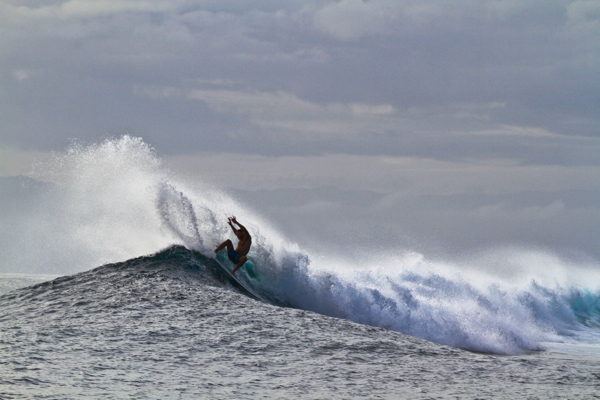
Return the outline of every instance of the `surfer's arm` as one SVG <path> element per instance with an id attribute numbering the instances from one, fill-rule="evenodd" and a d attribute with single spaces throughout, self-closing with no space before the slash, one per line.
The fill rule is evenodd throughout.
<path id="1" fill-rule="evenodd" d="M 233 218 L 229 218 L 228 223 L 231 228 L 234 232 L 235 234 L 238 231 L 232 223 Z"/>
<path id="2" fill-rule="evenodd" d="M 238 221 L 237 223 L 236 217 L 232 217 L 230 220 L 230 222 L 232 222 L 239 226 L 239 228 L 247 233 L 248 232 L 246 228 L 241 224 Z M 232 227 L 233 229 L 233 226 Z M 234 229 L 235 231 L 235 228 Z"/>

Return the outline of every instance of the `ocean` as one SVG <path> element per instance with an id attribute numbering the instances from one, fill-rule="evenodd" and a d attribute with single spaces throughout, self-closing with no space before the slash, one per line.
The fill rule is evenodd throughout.
<path id="1" fill-rule="evenodd" d="M 27 223 L 16 221 L 1 262 L 0 286 L 0 399 L 40 398 L 57 399 L 86 398 L 303 398 L 314 399 L 341 398 L 600 398 L 600 283 L 597 265 L 569 260 L 547 252 L 520 249 L 499 251 L 493 259 L 482 257 L 465 258 L 463 262 L 434 259 L 410 250 L 348 256 L 342 253 L 301 248 L 272 228 L 267 216 L 256 213 L 217 188 L 188 182 L 165 168 L 153 150 L 140 139 L 125 137 L 90 146 L 74 147 L 35 177 L 46 182 L 27 205 Z M 252 294 L 228 275 L 214 259 L 213 247 L 231 235 L 225 216 L 235 214 L 253 235 L 254 271 L 240 270 L 239 275 Z"/>

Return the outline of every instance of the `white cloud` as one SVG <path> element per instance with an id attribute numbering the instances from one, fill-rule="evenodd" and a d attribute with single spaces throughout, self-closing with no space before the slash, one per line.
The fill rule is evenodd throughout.
<path id="1" fill-rule="evenodd" d="M 360 0 L 344 0 L 337 2 L 328 4 L 319 10 L 314 15 L 314 21 L 317 28 L 329 33 L 333 36 L 342 40 L 357 39 L 366 35 L 386 33 L 387 27 L 394 19 L 394 12 L 390 13 L 390 4 L 387 2 L 367 2 Z"/>
<path id="2" fill-rule="evenodd" d="M 364 155 L 330 154 L 315 156 L 286 156 L 276 157 L 256 156 L 251 153 L 243 154 L 224 153 L 220 154 L 201 153 L 192 155 L 170 156 L 167 161 L 173 169 L 186 176 L 204 179 L 231 188 L 253 190 L 286 187 L 312 188 L 329 185 L 344 189 L 369 190 L 385 193 L 424 195 L 452 195 L 464 193 L 495 195 L 530 191 L 573 191 L 581 189 L 600 191 L 600 167 L 530 166 L 504 160 L 443 161 L 412 157 L 388 157 Z"/>
<path id="3" fill-rule="evenodd" d="M 501 125 L 496 128 L 473 132 L 474 134 L 481 135 L 487 135 L 510 136 L 520 136 L 537 138 L 552 137 L 557 137 L 557 135 L 543 128 L 525 127 L 506 125 Z"/>
<path id="4" fill-rule="evenodd" d="M 16 80 L 20 82 L 28 80 L 38 73 L 37 71 L 30 69 L 19 69 L 13 71 L 13 75 Z"/>
<path id="5" fill-rule="evenodd" d="M 334 136 L 341 136 L 356 135 L 369 131 L 379 132 L 390 127 L 390 121 L 383 117 L 392 115 L 396 112 L 394 107 L 390 105 L 349 104 L 333 103 L 320 104 L 301 99 L 291 93 L 281 91 L 274 93 L 225 90 L 194 90 L 190 92 L 189 98 L 203 101 L 216 111 L 225 114 L 235 114 L 247 116 L 252 123 L 265 127 L 281 129 L 288 132 L 299 132 L 309 135 L 317 135 L 323 140 L 323 135 Z"/>
<path id="6" fill-rule="evenodd" d="M 350 104 L 350 108 L 352 113 L 360 115 L 390 115 L 395 113 L 396 109 L 391 105 L 379 105 L 357 104 Z"/>
<path id="7" fill-rule="evenodd" d="M 173 11 L 190 3 L 190 1 L 172 0 L 165 1 L 159 0 L 121 0 L 117 1 L 111 0 L 70 0 L 49 5 L 44 5 L 35 7 L 7 5 L 9 11 L 18 16 L 26 18 L 58 18 L 101 17 L 120 13 L 135 12 L 140 13 Z"/>
<path id="8" fill-rule="evenodd" d="M 559 214 L 564 212 L 566 209 L 564 202 L 560 200 L 555 200 L 550 204 L 546 206 L 538 206 L 528 207 L 520 211 L 520 214 L 525 218 L 531 220 L 531 219 L 538 220 L 547 220 L 551 219 Z"/>
<path id="9" fill-rule="evenodd" d="M 5 176 L 9 176 L 26 175 L 31 173 L 33 166 L 37 163 L 44 163 L 52 157 L 52 154 L 48 152 L 30 151 L 25 151 L 12 147 L 2 146 L 0 143 L 0 177 Z"/>
<path id="10" fill-rule="evenodd" d="M 468 213 L 471 216 L 479 218 L 502 218 L 508 215 L 513 217 L 516 216 L 523 221 L 536 221 L 551 220 L 558 216 L 560 213 L 564 213 L 566 209 L 564 202 L 561 200 L 555 200 L 546 205 L 537 205 L 525 207 L 519 207 L 511 203 L 507 200 L 502 201 L 494 204 L 489 204 L 479 207 Z"/>

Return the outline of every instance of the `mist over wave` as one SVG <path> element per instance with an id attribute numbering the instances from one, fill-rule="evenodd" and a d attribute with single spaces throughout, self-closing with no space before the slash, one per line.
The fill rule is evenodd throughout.
<path id="1" fill-rule="evenodd" d="M 387 328 L 444 344 L 477 351 L 512 354 L 541 348 L 543 342 L 572 340 L 584 334 L 595 339 L 600 321 L 598 317 L 600 276 L 595 265 L 576 264 L 547 252 L 518 249 L 501 249 L 474 256 L 461 263 L 431 259 L 405 249 L 393 249 L 383 254 L 352 254 L 343 249 L 320 253 L 304 249 L 286 239 L 262 217 L 217 189 L 198 182 L 187 182 L 166 168 L 154 150 L 141 139 L 125 136 L 89 146 L 75 145 L 63 154 L 57 154 L 51 163 L 36 166 L 33 177 L 51 184 L 37 195 L 35 204 L 14 228 L 1 264 L 10 270 L 44 273 L 72 273 L 153 253 L 177 243 L 212 258 L 212 249 L 231 234 L 226 222 L 227 215 L 236 215 L 253 234 L 253 247 L 250 255 L 256 260 L 262 279 L 255 288 L 276 304 L 300 308 L 365 324 Z"/>

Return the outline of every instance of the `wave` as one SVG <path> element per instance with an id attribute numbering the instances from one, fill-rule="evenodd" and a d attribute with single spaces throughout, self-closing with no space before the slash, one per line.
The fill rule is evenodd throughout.
<path id="1" fill-rule="evenodd" d="M 374 280 L 372 272 L 363 272 L 353 277 L 336 275 L 312 270 L 309 264 L 297 264 L 290 258 L 278 274 L 268 274 L 274 265 L 261 265 L 257 272 L 261 278 L 255 281 L 254 289 L 273 305 L 307 310 L 364 324 L 385 328 L 438 343 L 472 351 L 500 354 L 516 354 L 543 349 L 540 343 L 545 341 L 558 342 L 577 338 L 579 334 L 589 339 L 591 335 L 597 338 L 598 320 L 600 313 L 600 293 L 576 290 L 548 289 L 534 282 L 518 290 L 501 290 L 496 285 L 481 291 L 465 281 L 449 279 L 435 274 L 420 274 L 406 272 L 392 278 Z M 144 280 L 157 275 L 191 285 L 214 286 L 235 290 L 242 295 L 254 297 L 226 273 L 213 258 L 180 245 L 174 245 L 155 254 L 99 267 L 87 272 L 63 277 L 20 290 L 19 297 L 42 296 L 49 291 L 56 298 L 58 289 L 71 294 L 76 286 L 88 287 L 100 281 L 128 292 L 139 286 L 138 280 Z M 82 303 L 96 304 L 98 300 L 90 298 Z M 145 293 L 145 297 L 152 297 L 152 293 Z"/>
<path id="2" fill-rule="evenodd" d="M 51 268 L 82 268 L 136 258 L 163 248 L 169 249 L 143 259 L 147 262 L 176 266 L 169 271 L 188 271 L 195 265 L 195 274 L 203 274 L 207 284 L 235 286 L 234 282 L 223 276 L 215 266 L 213 248 L 231 234 L 225 216 L 237 214 L 253 235 L 252 256 L 260 279 L 253 280 L 253 288 L 275 305 L 294 307 L 356 322 L 390 329 L 439 343 L 474 351 L 510 354 L 542 349 L 542 342 L 558 342 L 577 337 L 583 332 L 596 335 L 600 326 L 599 290 L 564 280 L 544 282 L 544 277 L 536 272 L 516 282 L 489 274 L 484 268 L 427 260 L 422 254 L 397 250 L 396 255 L 356 258 L 309 252 L 288 241 L 255 212 L 244 207 L 221 191 L 207 186 L 184 181 L 168 170 L 152 149 L 140 139 L 126 136 L 91 146 L 75 146 L 43 168 L 37 177 L 54 184 L 41 201 L 42 206 L 29 219 L 24 241 L 14 243 L 19 255 L 23 256 L 28 245 L 35 240 L 40 251 L 17 261 L 47 266 L 46 273 L 57 272 Z"/>

